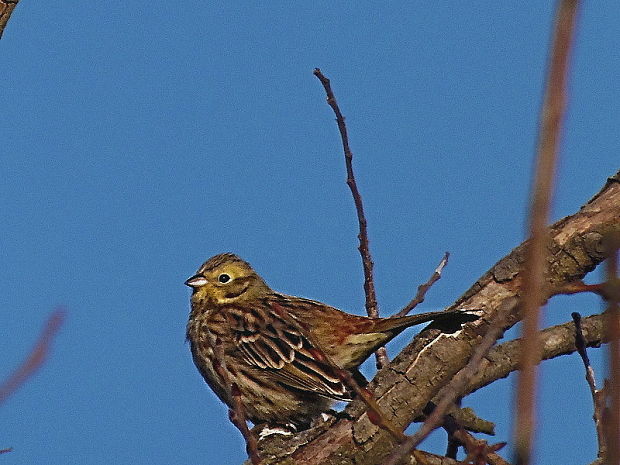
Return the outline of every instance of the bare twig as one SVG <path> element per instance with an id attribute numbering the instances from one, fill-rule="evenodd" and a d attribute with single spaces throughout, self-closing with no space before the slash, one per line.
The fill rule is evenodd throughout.
<path id="1" fill-rule="evenodd" d="M 27 358 L 18 369 L 16 369 L 0 387 L 0 405 L 30 378 L 42 365 L 45 361 L 50 351 L 50 347 L 56 334 L 64 321 L 65 313 L 63 310 L 57 309 L 49 317 L 40 336 L 39 337 L 35 346 Z"/>
<path id="2" fill-rule="evenodd" d="M 503 332 L 506 318 L 515 308 L 517 304 L 517 298 L 510 298 L 505 300 L 497 311 L 494 321 L 489 326 L 486 333 L 477 347 L 467 365 L 456 374 L 448 385 L 440 391 L 437 397 L 440 399 L 432 413 L 427 417 L 424 423 L 414 435 L 410 436 L 388 456 L 383 465 L 396 465 L 436 428 L 442 424 L 445 413 L 458 397 L 462 396 L 464 390 L 472 376 L 476 373 L 482 360 Z"/>
<path id="3" fill-rule="evenodd" d="M 606 447 L 603 423 L 603 413 L 605 407 L 601 393 L 596 387 L 595 375 L 586 351 L 587 345 L 582 329 L 581 316 L 578 312 L 573 312 L 571 315 L 575 324 L 575 346 L 582 360 L 586 372 L 585 377 L 589 387 L 593 403 L 593 418 L 597 434 L 598 448 L 598 456 L 602 457 L 606 455 Z"/>
<path id="4" fill-rule="evenodd" d="M 9 19 L 19 0 L 0 0 L 0 38 L 1 38 L 7 23 Z"/>
<path id="5" fill-rule="evenodd" d="M 620 233 L 617 232 L 606 237 L 606 248 L 608 252 L 607 265 L 607 292 L 608 296 L 607 305 L 607 327 L 609 342 L 609 387 L 605 389 L 609 396 L 609 417 L 607 423 L 607 438 L 606 442 L 608 454 L 606 463 L 612 465 L 620 465 L 620 305 L 620 279 L 618 275 L 618 251 L 620 247 Z"/>
<path id="6" fill-rule="evenodd" d="M 499 379 L 504 378 L 518 369 L 521 350 L 521 341 L 517 339 L 499 345 L 493 348 L 489 353 L 476 374 L 469 382 L 465 395 L 474 392 Z M 555 358 L 561 355 L 571 354 L 576 351 L 574 340 L 574 322 L 570 321 L 562 324 L 547 328 L 540 332 L 541 359 L 545 360 Z M 589 347 L 597 347 L 608 341 L 605 335 L 605 315 L 593 315 L 582 319 L 582 327 L 585 344 Z"/>
<path id="7" fill-rule="evenodd" d="M 426 293 L 434 283 L 440 279 L 443 271 L 448 262 L 449 256 L 449 252 L 445 252 L 444 256 L 435 270 L 427 282 L 419 286 L 415 296 L 404 308 L 394 315 L 394 317 L 400 317 L 405 316 L 418 305 L 424 301 Z"/>
<path id="8" fill-rule="evenodd" d="M 511 465 L 495 452 L 502 449 L 506 444 L 505 442 L 501 442 L 489 445 L 487 441 L 483 440 L 479 440 L 475 438 L 469 433 L 463 429 L 459 429 L 454 432 L 454 437 L 460 441 L 464 446 L 468 456 L 460 463 L 467 464 L 472 464 L 477 465 L 481 464 L 500 465 Z"/>
<path id="9" fill-rule="evenodd" d="M 606 283 L 591 284 L 587 284 L 582 281 L 583 280 L 579 280 L 574 282 L 568 283 L 564 285 L 553 291 L 552 295 L 571 295 L 581 293 L 593 293 L 598 295 L 604 298 L 606 297 L 605 293 L 606 287 Z"/>
<path id="10" fill-rule="evenodd" d="M 578 3 L 578 0 L 563 0 L 558 4 L 550 66 L 544 103 L 542 107 L 537 161 L 530 216 L 530 231 L 531 239 L 527 250 L 523 291 L 523 349 L 516 398 L 515 445 L 516 465 L 528 465 L 530 461 L 535 420 L 536 377 L 540 354 L 538 333 L 539 319 L 539 307 L 544 298 L 543 282 L 546 259 L 546 244 L 548 240 L 547 223 L 552 195 L 552 188 L 562 120 L 565 108 L 565 92 L 569 55 Z"/>
<path id="11" fill-rule="evenodd" d="M 463 446 L 468 455 L 462 463 L 477 463 L 502 464 L 507 463 L 495 453 L 507 444 L 502 442 L 491 445 L 486 440 L 479 440 L 475 438 L 465 429 L 464 425 L 455 418 L 453 414 L 448 414 L 444 416 L 443 427 L 448 434 L 449 441 L 446 456 L 452 458 L 456 458 L 459 446 Z M 431 414 L 435 406 L 433 402 L 429 402 L 424 411 L 425 414 Z"/>
<path id="12" fill-rule="evenodd" d="M 327 102 L 334 112 L 341 137 L 344 152 L 347 175 L 347 184 L 352 194 L 357 214 L 359 226 L 359 245 L 358 249 L 361 255 L 364 273 L 364 287 L 366 300 L 365 305 L 368 316 L 374 318 L 379 318 L 379 313 L 373 277 L 373 263 L 370 252 L 367 230 L 367 222 L 364 212 L 362 198 L 357 186 L 352 165 L 353 154 L 349 146 L 348 134 L 344 118 L 340 110 L 330 84 L 330 80 L 324 76 L 319 68 L 315 68 L 313 74 L 319 79 L 325 90 L 327 97 Z M 389 362 L 385 348 L 382 347 L 376 351 L 377 367 L 379 370 Z"/>
<path id="13" fill-rule="evenodd" d="M 221 341 L 210 333 L 208 334 L 213 340 L 213 344 L 215 355 L 213 362 L 213 368 L 220 377 L 222 381 L 227 393 L 231 400 L 232 406 L 229 410 L 229 418 L 231 422 L 241 433 L 246 443 L 246 451 L 253 465 L 260 465 L 263 463 L 258 450 L 257 438 L 248 427 L 244 407 L 241 400 L 241 394 L 236 384 L 232 381 L 228 370 L 226 366 L 224 352 Z"/>

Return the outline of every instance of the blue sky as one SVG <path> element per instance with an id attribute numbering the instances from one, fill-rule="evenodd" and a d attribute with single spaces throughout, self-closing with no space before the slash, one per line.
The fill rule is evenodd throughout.
<path id="1" fill-rule="evenodd" d="M 232 250 L 251 262 L 274 289 L 320 300 L 355 313 L 363 313 L 362 273 L 356 246 L 357 223 L 345 176 L 337 128 L 312 69 L 319 66 L 331 80 L 348 124 L 358 180 L 367 212 L 380 306 L 386 316 L 404 305 L 448 249 L 453 255 L 443 278 L 431 291 L 422 309 L 436 309 L 450 303 L 495 262 L 524 239 L 525 215 L 554 2 L 412 2 L 370 3 L 296 2 L 158 3 L 129 0 L 118 5 L 107 2 L 19 3 L 0 43 L 4 82 L 0 199 L 2 265 L 0 283 L 3 318 L 0 379 L 8 375 L 30 349 L 47 315 L 59 304 L 69 313 L 47 365 L 1 408 L 0 446 L 15 449 L 0 459 L 6 464 L 239 464 L 245 456 L 241 438 L 193 366 L 184 337 L 190 291 L 182 284 L 209 255 Z M 568 117 L 564 128 L 553 219 L 575 212 L 618 169 L 620 105 L 619 11 L 612 2 L 583 2 L 573 59 Z M 589 463 L 596 455 L 589 394 L 577 356 L 544 364 L 541 393 L 542 410 L 537 448 L 538 463 Z M 497 440 L 510 442 L 511 377 L 475 394 L 467 403 L 498 424 Z M 567 321 L 571 311 L 598 312 L 601 304 L 593 297 L 558 298 L 545 312 L 546 324 Z M 423 447 L 443 452 L 443 436 L 439 432 Z M 390 346 L 391 355 L 412 336 L 409 331 Z M 603 376 L 600 356 L 596 356 L 599 379 Z"/>

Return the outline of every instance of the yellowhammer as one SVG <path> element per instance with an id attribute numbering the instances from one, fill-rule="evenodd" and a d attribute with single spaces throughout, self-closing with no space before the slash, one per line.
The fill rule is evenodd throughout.
<path id="1" fill-rule="evenodd" d="M 222 401 L 231 406 L 230 389 L 214 367 L 215 358 L 223 355 L 223 362 L 230 376 L 229 382 L 238 387 L 247 418 L 255 424 L 306 426 L 315 415 L 328 409 L 335 400 L 351 400 L 351 394 L 335 372 L 333 366 L 316 356 L 318 350 L 327 355 L 332 362 L 360 377 L 357 367 L 377 349 L 409 326 L 434 320 L 452 318 L 460 322 L 469 321 L 476 318 L 459 310 L 434 312 L 395 318 L 371 318 L 352 315 L 316 301 L 282 294 L 272 290 L 248 263 L 233 254 L 227 253 L 214 256 L 205 262 L 194 276 L 184 283 L 193 289 L 187 333 L 194 362 L 205 380 Z"/>

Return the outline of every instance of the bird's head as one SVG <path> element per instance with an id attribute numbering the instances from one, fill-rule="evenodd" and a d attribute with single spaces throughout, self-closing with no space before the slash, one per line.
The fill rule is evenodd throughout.
<path id="1" fill-rule="evenodd" d="M 224 253 L 210 258 L 199 268 L 196 274 L 188 279 L 185 284 L 193 289 L 192 301 L 206 301 L 216 304 L 227 304 L 260 298 L 272 292 L 270 288 L 248 263 L 232 253 Z"/>

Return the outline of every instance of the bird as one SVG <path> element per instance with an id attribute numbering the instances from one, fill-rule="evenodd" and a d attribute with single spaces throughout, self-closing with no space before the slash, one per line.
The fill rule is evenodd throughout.
<path id="1" fill-rule="evenodd" d="M 209 258 L 184 284 L 192 288 L 191 307 L 186 333 L 194 363 L 204 379 L 221 401 L 233 409 L 234 395 L 239 396 L 246 418 L 255 425 L 292 427 L 297 430 L 307 428 L 317 415 L 329 409 L 335 401 L 351 401 L 353 396 L 336 367 L 350 372 L 354 379 L 365 380 L 357 368 L 373 353 L 409 326 L 432 321 L 455 320 L 457 325 L 478 318 L 459 310 L 431 312 L 401 317 L 372 318 L 350 314 L 320 302 L 277 292 L 271 289 L 249 263 L 232 253 L 223 253 Z"/>

